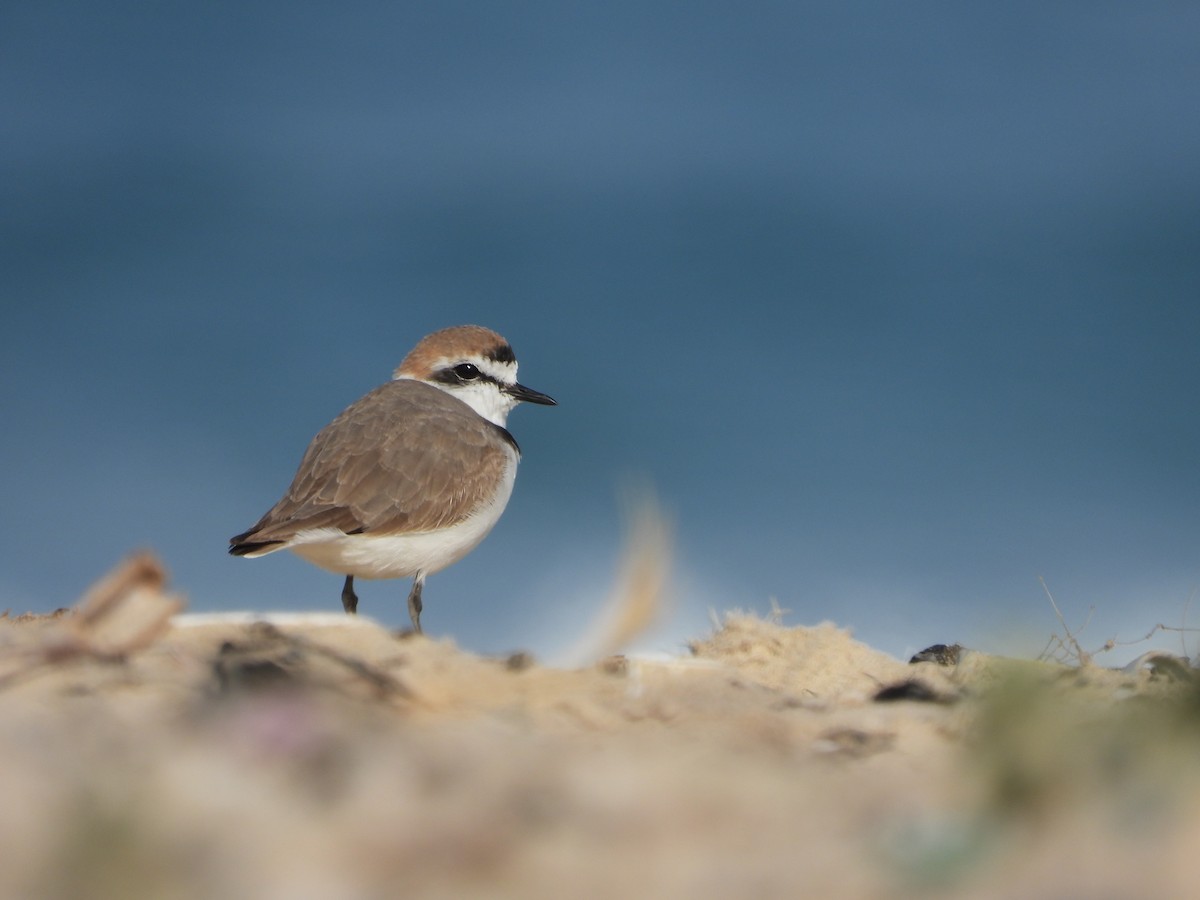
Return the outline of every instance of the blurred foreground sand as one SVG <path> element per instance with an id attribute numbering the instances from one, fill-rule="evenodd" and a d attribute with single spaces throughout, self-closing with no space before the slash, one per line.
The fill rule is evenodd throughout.
<path id="1" fill-rule="evenodd" d="M 0 896 L 50 898 L 688 897 L 1190 897 L 1200 891 L 1200 696 L 1190 671 L 1148 668 L 1129 674 L 964 656 L 956 666 L 908 665 L 873 650 L 832 625 L 791 629 L 752 617 L 731 616 L 685 658 L 663 661 L 614 658 L 577 670 L 548 669 L 527 658 L 484 659 L 457 649 L 451 641 L 395 635 L 362 618 L 304 617 L 268 621 L 175 617 L 169 600 L 107 643 L 73 617 L 0 622 Z M 880 687 L 918 680 L 926 701 L 876 702 Z"/>

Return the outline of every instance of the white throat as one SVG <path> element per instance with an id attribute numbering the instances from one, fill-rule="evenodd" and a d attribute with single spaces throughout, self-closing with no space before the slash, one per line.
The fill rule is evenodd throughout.
<path id="1" fill-rule="evenodd" d="M 465 403 L 483 418 L 501 427 L 505 427 L 508 414 L 518 401 L 511 396 L 503 392 L 494 384 L 486 382 L 456 386 L 448 386 L 432 382 L 428 382 Z"/>

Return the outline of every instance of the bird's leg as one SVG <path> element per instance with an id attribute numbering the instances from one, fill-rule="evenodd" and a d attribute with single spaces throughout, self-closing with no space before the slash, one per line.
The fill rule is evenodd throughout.
<path id="1" fill-rule="evenodd" d="M 341 595 L 341 597 L 344 609 L 347 614 L 356 614 L 357 610 L 358 598 L 353 589 L 353 575 L 347 575 Z"/>
<path id="2" fill-rule="evenodd" d="M 421 597 L 424 579 L 423 575 L 420 574 L 415 577 L 413 585 L 408 598 L 408 607 L 414 631 L 417 633 L 422 633 L 422 629 L 420 623 L 420 616 L 423 606 Z"/>

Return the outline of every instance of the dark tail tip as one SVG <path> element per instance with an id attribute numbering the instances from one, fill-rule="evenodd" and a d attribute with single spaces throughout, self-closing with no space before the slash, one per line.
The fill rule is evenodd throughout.
<path id="1" fill-rule="evenodd" d="M 283 543 L 282 541 L 247 541 L 243 539 L 246 535 L 238 535 L 230 539 L 230 546 L 228 551 L 231 555 L 241 557 Z"/>

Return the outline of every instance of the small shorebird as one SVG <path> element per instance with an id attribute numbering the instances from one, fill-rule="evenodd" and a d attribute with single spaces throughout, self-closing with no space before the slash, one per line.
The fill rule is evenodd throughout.
<path id="1" fill-rule="evenodd" d="M 285 548 L 320 567 L 346 576 L 341 597 L 346 613 L 358 611 L 353 579 L 415 578 L 407 602 L 414 630 L 419 632 L 424 578 L 458 561 L 478 545 L 497 522 L 511 496 L 521 449 L 505 427 L 507 415 L 520 401 L 555 406 L 556 400 L 516 383 L 517 362 L 509 342 L 490 329 L 469 325 L 443 329 L 422 339 L 395 370 L 392 379 L 351 405 L 313 438 L 286 493 L 252 528 L 230 539 L 230 554 L 255 558 Z"/>

